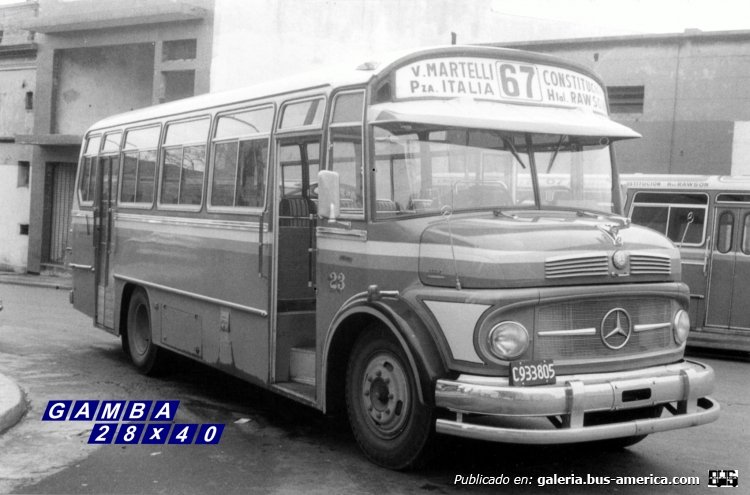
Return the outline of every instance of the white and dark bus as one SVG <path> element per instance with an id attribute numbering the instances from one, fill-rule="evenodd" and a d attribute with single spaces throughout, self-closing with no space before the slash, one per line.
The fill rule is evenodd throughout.
<path id="1" fill-rule="evenodd" d="M 690 288 L 690 319 L 693 327 L 688 342 L 690 346 L 750 352 L 750 306 L 745 298 L 746 290 L 750 289 L 750 176 L 652 175 L 634 174 L 623 178 L 623 184 L 628 188 L 627 211 L 633 222 L 656 230 L 670 238 L 681 251 L 683 280 Z"/>
<path id="2" fill-rule="evenodd" d="M 711 397 L 714 373 L 709 366 L 683 358 L 689 327 L 687 286 L 681 282 L 680 252 L 666 236 L 630 223 L 623 213 L 613 147 L 617 140 L 636 138 L 639 134 L 609 119 L 604 85 L 589 69 L 553 57 L 497 48 L 455 46 L 414 51 L 388 60 L 159 105 L 103 119 L 85 132 L 72 217 L 73 304 L 103 329 L 122 339 L 122 347 L 140 371 L 152 374 L 164 366 L 164 353 L 179 353 L 325 412 L 345 410 L 362 451 L 376 463 L 395 469 L 411 467 L 423 457 L 436 433 L 506 442 L 542 444 L 603 440 L 619 446 L 633 444 L 651 433 L 707 423 L 718 418 L 719 406 Z"/>

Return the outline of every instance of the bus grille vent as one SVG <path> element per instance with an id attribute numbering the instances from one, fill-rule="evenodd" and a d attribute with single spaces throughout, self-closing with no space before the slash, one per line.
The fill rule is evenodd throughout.
<path id="1" fill-rule="evenodd" d="M 573 277 L 607 276 L 609 267 L 607 255 L 583 255 L 585 256 L 561 257 L 549 259 L 545 262 L 545 278 L 550 279 Z"/>
<path id="2" fill-rule="evenodd" d="M 630 258 L 630 271 L 631 275 L 669 275 L 671 272 L 671 261 L 668 256 L 632 254 Z"/>

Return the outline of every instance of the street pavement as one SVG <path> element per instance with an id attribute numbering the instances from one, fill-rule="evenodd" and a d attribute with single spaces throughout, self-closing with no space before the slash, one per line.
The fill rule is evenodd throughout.
<path id="1" fill-rule="evenodd" d="M 722 404 L 722 414 L 718 422 L 696 428 L 656 434 L 628 450 L 611 452 L 573 447 L 518 446 L 444 438 L 436 450 L 438 454 L 429 467 L 403 474 L 378 468 L 361 455 L 343 417 L 333 418 L 191 361 L 178 362 L 169 375 L 159 380 L 142 376 L 134 371 L 121 351 L 118 339 L 93 327 L 89 318 L 70 308 L 65 291 L 48 288 L 0 284 L 0 298 L 5 297 L 5 309 L 0 315 L 0 370 L 25 388 L 29 410 L 17 425 L 0 435 L 0 493 L 244 493 L 370 493 L 379 495 L 409 493 L 498 493 L 498 486 L 455 485 L 455 475 L 526 476 L 528 484 L 501 487 L 503 493 L 605 493 L 621 495 L 705 493 L 709 469 L 738 469 L 746 473 L 749 463 L 747 418 L 750 414 L 746 391 L 747 357 L 726 359 L 711 353 L 698 357 L 715 368 L 717 379 L 716 399 Z M 41 422 L 46 405 L 54 399 L 181 399 L 177 422 L 226 424 L 219 446 L 144 445 L 87 445 L 92 422 Z M 538 485 L 542 477 L 572 475 L 610 476 L 699 476 L 701 486 L 594 486 Z"/>

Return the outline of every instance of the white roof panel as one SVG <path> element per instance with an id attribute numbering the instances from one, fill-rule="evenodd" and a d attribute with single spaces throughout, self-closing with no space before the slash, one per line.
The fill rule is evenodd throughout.
<path id="1" fill-rule="evenodd" d="M 368 117 L 370 123 L 408 122 L 425 124 L 539 133 L 585 136 L 604 136 L 617 139 L 641 137 L 637 132 L 606 117 L 578 108 L 560 108 L 556 107 L 512 104 L 464 99 L 449 99 L 443 100 L 389 102 L 371 106 Z"/>

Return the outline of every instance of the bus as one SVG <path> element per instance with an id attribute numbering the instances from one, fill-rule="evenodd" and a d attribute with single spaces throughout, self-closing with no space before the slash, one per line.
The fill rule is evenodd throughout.
<path id="1" fill-rule="evenodd" d="M 73 305 L 91 316 L 95 325 L 119 337 L 134 366 L 147 375 L 163 369 L 167 352 L 186 356 L 328 413 L 346 414 L 359 447 L 372 462 L 394 469 L 410 468 L 424 460 L 437 433 L 528 445 L 602 441 L 611 447 L 635 443 L 651 433 L 706 423 L 717 419 L 720 406 L 712 397 L 713 369 L 683 358 L 689 325 L 687 288 L 680 280 L 679 250 L 664 235 L 633 225 L 623 215 L 613 143 L 639 134 L 609 119 L 603 83 L 585 67 L 540 54 L 486 47 L 455 46 L 422 49 L 356 67 L 319 72 L 223 93 L 209 94 L 129 112 L 96 122 L 84 135 L 72 216 Z"/>
<path id="2" fill-rule="evenodd" d="M 693 327 L 688 340 L 688 346 L 750 352 L 750 307 L 744 299 L 745 290 L 750 288 L 750 176 L 658 175 L 632 174 L 623 177 L 623 184 L 627 189 L 627 211 L 633 222 L 656 230 L 670 238 L 681 251 L 683 279 L 690 288 L 690 320 Z"/>

